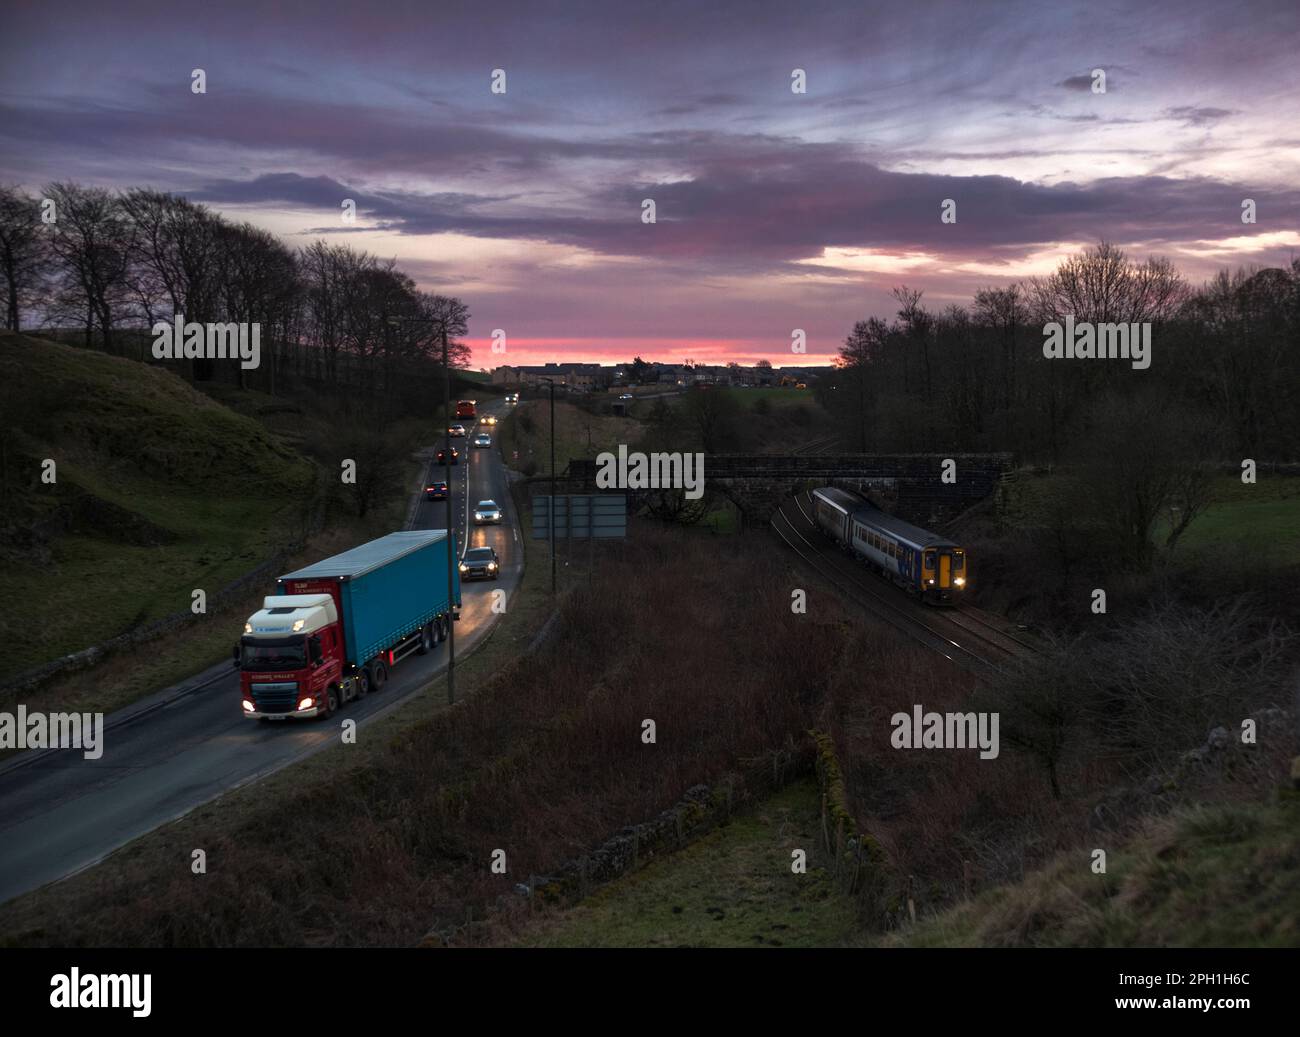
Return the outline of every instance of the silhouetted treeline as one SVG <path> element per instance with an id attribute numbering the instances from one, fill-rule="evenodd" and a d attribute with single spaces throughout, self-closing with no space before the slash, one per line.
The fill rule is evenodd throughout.
<path id="1" fill-rule="evenodd" d="M 174 362 L 193 380 L 227 379 L 276 393 L 287 379 L 311 379 L 340 389 L 382 391 L 441 378 L 442 334 L 447 334 L 452 367 L 468 366 L 471 351 L 459 338 L 467 332 L 468 309 L 460 299 L 424 292 L 394 263 L 344 245 L 331 245 L 322 240 L 293 251 L 272 234 L 247 223 L 235 223 L 186 198 L 144 188 L 116 192 L 69 183 L 53 183 L 38 200 L 14 188 L 0 188 L 0 296 L 8 329 L 77 329 L 81 343 L 119 355 L 150 361 L 153 324 L 183 314 L 186 322 L 260 324 L 261 367 L 244 371 L 239 364 L 198 360 Z"/>
<path id="2" fill-rule="evenodd" d="M 1055 462 L 1118 449 L 1115 421 L 1122 416 L 1125 437 L 1176 436 L 1216 451 L 1219 457 L 1295 460 L 1300 442 L 1300 259 L 1287 269 L 1223 272 L 1197 291 L 1190 287 L 1167 259 L 1133 260 L 1105 242 L 1067 260 L 1049 277 L 978 292 L 971 305 L 933 312 L 923 307 L 920 292 L 895 289 L 900 308 L 892 322 L 874 318 L 856 323 L 840 351 L 841 371 L 818 387 L 820 399 L 837 417 L 846 447 L 865 451 L 1012 450 L 1022 459 Z M 1045 324 L 1069 317 L 1077 323 L 1151 323 L 1151 365 L 1143 371 L 1124 359 L 1047 359 L 1043 354 Z"/>

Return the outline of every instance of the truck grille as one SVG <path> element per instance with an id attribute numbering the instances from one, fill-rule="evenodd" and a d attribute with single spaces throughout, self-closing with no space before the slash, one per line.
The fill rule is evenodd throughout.
<path id="1" fill-rule="evenodd" d="M 259 712 L 291 712 L 296 710 L 298 698 L 298 682 L 286 683 L 253 683 L 250 687 L 253 700 Z"/>

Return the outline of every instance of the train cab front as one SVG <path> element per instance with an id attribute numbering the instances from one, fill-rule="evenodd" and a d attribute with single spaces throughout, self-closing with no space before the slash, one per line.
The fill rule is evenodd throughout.
<path id="1" fill-rule="evenodd" d="M 954 546 L 927 549 L 923 554 L 922 593 L 927 600 L 937 604 L 955 605 L 964 595 L 967 585 L 967 570 L 965 550 Z"/>

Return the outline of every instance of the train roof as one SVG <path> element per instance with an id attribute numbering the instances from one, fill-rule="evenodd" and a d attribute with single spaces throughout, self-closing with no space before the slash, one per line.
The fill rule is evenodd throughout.
<path id="1" fill-rule="evenodd" d="M 869 504 L 863 504 L 851 514 L 853 519 L 867 524 L 915 547 L 922 548 L 948 546 L 958 546 L 955 542 L 941 535 L 928 531 L 889 514 Z"/>
<path id="2" fill-rule="evenodd" d="M 897 518 L 866 502 L 855 494 L 835 487 L 824 487 L 813 491 L 814 496 L 823 500 L 838 510 L 895 538 L 919 548 L 942 546 L 958 546 L 954 541 Z"/>
<path id="3" fill-rule="evenodd" d="M 845 514 L 849 514 L 863 507 L 864 503 L 860 497 L 843 490 L 832 487 L 823 487 L 813 491 L 813 495 L 823 500 L 830 505 Z"/>

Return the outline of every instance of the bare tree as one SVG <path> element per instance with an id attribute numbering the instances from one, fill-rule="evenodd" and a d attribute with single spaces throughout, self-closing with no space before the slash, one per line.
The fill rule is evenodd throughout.
<path id="1" fill-rule="evenodd" d="M 55 221 L 51 226 L 51 249 L 68 295 L 85 312 L 85 343 L 90 346 L 94 330 L 98 326 L 105 351 L 116 352 L 115 327 L 126 306 L 131 255 L 134 249 L 133 225 L 117 198 L 106 190 L 67 183 L 55 183 L 48 186 L 45 193 L 55 203 Z"/>
<path id="2" fill-rule="evenodd" d="M 5 313 L 5 326 L 12 331 L 19 331 L 22 311 L 30 302 L 41 281 L 47 261 L 47 240 L 42 231 L 37 200 L 25 194 L 17 187 L 0 187 L 0 274 L 3 278 L 0 287 Z"/>

